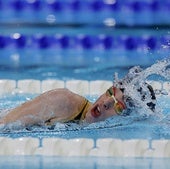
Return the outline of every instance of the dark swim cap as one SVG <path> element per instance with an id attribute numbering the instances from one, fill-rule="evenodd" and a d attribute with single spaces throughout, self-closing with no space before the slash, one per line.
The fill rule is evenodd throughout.
<path id="1" fill-rule="evenodd" d="M 150 97 L 149 101 L 146 103 L 146 104 L 150 110 L 152 110 L 154 112 L 156 104 L 156 98 L 155 93 L 151 85 L 150 85 L 146 83 L 146 86 L 148 90 Z M 124 100 L 126 104 L 127 108 L 128 109 L 136 107 L 135 101 L 129 96 L 125 96 L 124 98 L 125 98 Z M 136 91 L 140 94 L 141 100 L 142 101 L 144 101 L 149 98 L 146 97 L 146 92 L 144 92 L 142 87 L 139 87 Z M 119 88 L 124 94 L 125 89 L 126 88 Z"/>
<path id="2" fill-rule="evenodd" d="M 147 107 L 154 112 L 156 104 L 156 98 L 155 93 L 152 86 L 146 82 L 145 81 L 141 81 L 140 77 L 138 82 L 137 78 L 138 79 L 137 77 L 139 77 L 142 70 L 140 67 L 136 66 L 129 70 L 129 72 L 124 78 L 119 80 L 117 78 L 115 81 L 113 85 L 119 88 L 124 94 L 124 100 L 126 104 L 127 108 L 127 110 L 130 109 L 137 107 L 138 107 L 136 102 L 135 98 L 132 98 L 131 92 L 126 90 L 129 90 L 128 86 L 134 86 L 129 88 L 133 90 L 132 92 L 136 91 L 138 93 L 135 93 L 139 96 L 138 100 L 139 100 L 146 103 Z M 134 78 L 135 80 L 135 84 L 134 82 Z"/>
<path id="3" fill-rule="evenodd" d="M 155 102 L 156 98 L 155 93 L 151 85 L 150 85 L 146 83 L 146 85 L 148 89 L 148 90 L 150 93 L 149 92 L 150 96 L 150 100 L 151 98 L 150 102 L 147 102 L 146 104 L 153 112 L 155 109 L 155 104 L 156 106 Z M 143 90 L 141 86 L 138 90 L 138 92 L 139 92 L 141 96 L 141 100 L 144 101 L 145 101 L 146 97 L 147 96 L 143 93 L 142 89 Z"/>

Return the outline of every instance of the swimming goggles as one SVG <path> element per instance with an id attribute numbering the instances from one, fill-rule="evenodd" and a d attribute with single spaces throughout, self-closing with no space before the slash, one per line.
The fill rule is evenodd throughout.
<path id="1" fill-rule="evenodd" d="M 108 95 L 113 98 L 114 102 L 114 108 L 117 114 L 120 115 L 125 108 L 126 108 L 125 104 L 124 104 L 120 101 L 115 98 L 116 91 L 116 87 L 110 87 L 106 92 L 106 94 L 110 94 Z"/>

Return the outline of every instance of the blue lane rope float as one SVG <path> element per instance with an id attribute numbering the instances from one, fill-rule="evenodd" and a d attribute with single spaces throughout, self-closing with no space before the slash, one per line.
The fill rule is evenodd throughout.
<path id="1" fill-rule="evenodd" d="M 0 35 L 0 48 L 5 48 L 7 44 L 7 38 L 5 37 Z"/>
<path id="2" fill-rule="evenodd" d="M 131 0 L 123 1 L 112 1 L 94 0 L 90 1 L 72 0 L 68 1 L 64 0 L 65 1 L 59 0 L 55 0 L 51 1 L 45 0 L 47 1 L 41 0 L 36 0 L 32 1 L 26 0 L 20 0 L 6 1 L 6 2 L 1 0 L 0 2 L 0 6 L 4 6 L 9 7 L 12 9 L 16 10 L 16 12 L 18 11 L 28 9 L 26 8 L 37 9 L 48 8 L 48 9 L 60 11 L 61 10 L 66 10 L 70 9 L 75 11 L 82 9 L 90 9 L 94 11 L 109 10 L 121 10 L 126 7 L 129 10 L 133 10 L 137 12 L 140 11 L 147 10 L 151 10 L 155 11 L 163 9 L 167 9 L 168 10 L 170 6 L 169 7 L 170 3 L 169 0 L 159 1 L 161 0 L 143 1 L 134 0 L 130 1 Z"/>
<path id="3" fill-rule="evenodd" d="M 136 12 L 144 10 L 147 10 L 148 6 L 149 5 L 145 2 L 140 1 L 142 2 L 139 1 L 134 1 L 136 2 L 132 2 L 130 5 L 130 8 L 134 11 Z"/>
<path id="4" fill-rule="evenodd" d="M 169 35 L 165 36 L 160 36 L 162 37 L 152 35 L 144 36 L 121 35 L 117 36 L 103 35 L 76 35 L 72 36 L 66 35 L 54 35 L 47 35 L 43 34 L 41 35 L 37 34 L 33 35 L 27 35 L 16 33 L 15 34 L 7 36 L 8 35 L 0 35 L 0 47 L 1 49 L 10 47 L 15 48 L 33 48 L 48 49 L 52 48 L 61 49 L 69 48 L 76 49 L 101 49 L 105 50 L 112 49 L 116 49 L 135 50 L 141 48 L 146 48 L 152 50 L 156 50 L 161 48 L 161 45 L 166 45 L 169 49 L 170 47 L 170 37 Z"/>
<path id="5" fill-rule="evenodd" d="M 36 0 L 32 1 L 28 0 L 18 0 L 4 1 L 0 0 L 0 16 L 5 16 L 5 18 L 1 17 L 0 23 L 15 21 L 27 22 L 30 21 L 43 22 L 47 22 L 48 15 L 52 15 L 56 18 L 54 23 L 59 23 L 88 22 L 93 23 L 95 22 L 102 23 L 108 18 L 114 18 L 117 24 L 127 24 L 125 25 L 132 24 L 137 24 L 139 19 L 141 24 L 148 24 L 148 22 L 151 24 L 169 24 L 170 22 L 168 15 L 170 12 L 170 1 L 168 0 L 161 1 L 161 0 L 144 1 L 132 0 L 123 1 L 119 0 L 120 1 L 98 0 L 85 1 L 79 0 L 55 0 L 51 1 L 47 0 Z M 87 15 L 84 16 L 85 12 Z M 142 15 L 143 17 L 141 21 Z"/>

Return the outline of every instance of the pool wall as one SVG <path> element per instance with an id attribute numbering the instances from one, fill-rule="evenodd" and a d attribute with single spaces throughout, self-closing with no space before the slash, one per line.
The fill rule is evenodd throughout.
<path id="1" fill-rule="evenodd" d="M 170 139 L 152 139 L 154 140 L 146 139 L 128 139 L 106 138 L 101 138 L 97 139 L 89 138 L 74 138 L 68 139 L 56 137 L 42 137 L 40 138 L 27 136 L 15 138 L 8 136 L 6 137 L 0 137 L 0 155 L 31 155 L 60 156 L 74 156 L 82 157 L 80 156 L 107 157 L 132 157 L 153 158 L 157 157 L 162 158 L 170 158 Z M 111 81 L 98 80 L 96 81 L 74 80 L 63 81 L 61 80 L 43 80 L 41 81 L 32 79 L 18 80 L 18 81 L 7 79 L 0 79 L 0 94 L 5 95 L 9 93 L 33 93 L 38 94 L 47 91 L 51 89 L 64 87 L 68 88 L 72 91 L 82 95 L 98 95 L 104 92 L 112 83 Z M 163 89 L 167 92 L 169 97 L 170 91 L 170 83 L 166 82 L 150 81 L 150 82 L 155 90 L 159 89 Z"/>

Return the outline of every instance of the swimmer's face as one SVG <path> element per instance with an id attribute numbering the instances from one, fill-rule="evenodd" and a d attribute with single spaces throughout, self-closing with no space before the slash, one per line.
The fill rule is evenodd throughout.
<path id="1" fill-rule="evenodd" d="M 117 88 L 111 87 L 105 93 L 101 95 L 98 99 L 92 106 L 87 113 L 85 119 L 86 122 L 90 123 L 99 122 L 97 121 L 102 121 L 112 116 L 114 116 L 120 114 L 125 108 L 125 104 L 123 100 L 123 94 L 121 90 Z"/>

